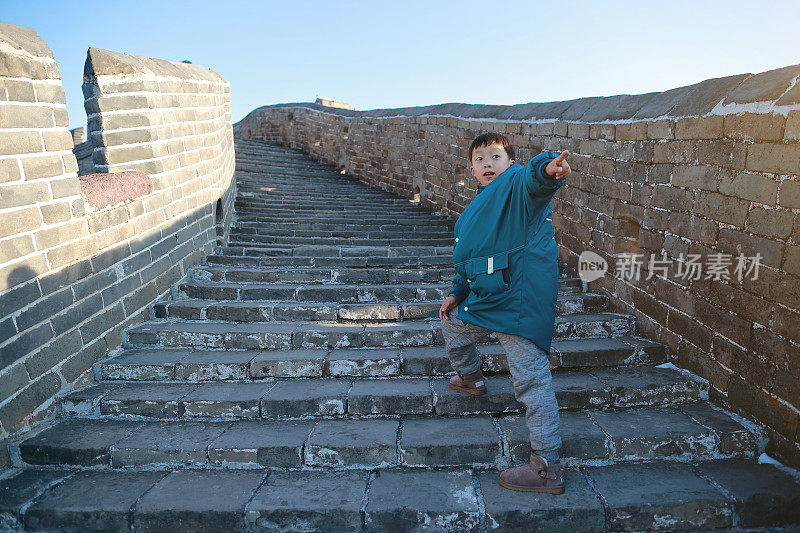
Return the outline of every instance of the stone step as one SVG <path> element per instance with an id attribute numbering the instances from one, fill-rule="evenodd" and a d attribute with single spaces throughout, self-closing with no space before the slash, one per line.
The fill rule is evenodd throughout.
<path id="1" fill-rule="evenodd" d="M 96 364 L 97 371 L 103 380 L 176 381 L 205 381 L 246 380 L 272 378 L 339 377 L 438 376 L 450 374 L 452 369 L 442 346 L 392 348 L 361 348 L 266 350 L 216 350 L 181 348 L 145 348 L 124 350 L 119 355 Z M 668 351 L 664 345 L 631 336 L 612 338 L 558 340 L 553 343 L 550 354 L 551 368 L 588 368 L 661 364 L 668 361 Z M 477 348 L 483 362 L 483 370 L 488 374 L 507 374 L 509 370 L 505 352 L 500 344 L 479 344 Z"/>
<path id="2" fill-rule="evenodd" d="M 274 236 L 307 237 L 386 238 L 396 238 L 411 235 L 421 238 L 453 238 L 453 232 L 445 230 L 420 228 L 411 226 L 406 229 L 389 228 L 385 226 L 379 226 L 370 228 L 361 226 L 357 228 L 306 229 L 299 229 L 290 227 L 276 228 L 264 227 L 260 225 L 234 225 L 231 229 L 231 236 L 252 236 L 267 237 Z"/>
<path id="3" fill-rule="evenodd" d="M 301 302 L 354 303 L 379 302 L 383 301 L 416 303 L 437 301 L 442 302 L 449 294 L 452 289 L 452 283 L 423 283 L 417 282 L 395 283 L 366 283 L 356 284 L 344 283 L 340 281 L 327 283 L 321 282 L 306 284 L 301 279 L 294 283 L 234 282 L 189 282 L 178 285 L 181 297 L 208 300 L 219 300 L 258 301 L 265 300 L 286 302 L 291 301 Z M 582 293 L 559 291 L 563 298 L 580 299 Z M 586 297 L 599 304 L 600 295 L 591 295 Z M 595 302 L 588 307 L 595 307 Z"/>
<path id="4" fill-rule="evenodd" d="M 368 231 L 395 231 L 404 233 L 410 231 L 419 232 L 423 234 L 427 233 L 442 234 L 446 236 L 453 236 L 452 222 L 446 220 L 440 221 L 433 221 L 428 224 L 415 225 L 411 224 L 393 223 L 382 225 L 378 225 L 366 222 L 359 222 L 311 221 L 300 222 L 278 221 L 267 223 L 248 222 L 236 219 L 232 224 L 232 229 L 254 230 L 258 233 L 270 234 L 274 231 Z"/>
<path id="5" fill-rule="evenodd" d="M 384 468 L 375 472 L 316 470 L 295 471 L 210 469 L 148 470 L 93 470 L 75 473 L 72 469 L 24 469 L 0 481 L 0 492 L 11 496 L 1 508 L 9 531 L 132 531 L 164 529 L 165 525 L 180 524 L 180 531 L 398 531 L 428 531 L 434 523 L 440 531 L 476 532 L 501 528 L 510 531 L 570 531 L 575 533 L 613 531 L 651 531 L 669 529 L 688 531 L 730 530 L 736 528 L 771 528 L 775 532 L 800 522 L 800 482 L 775 466 L 739 458 L 705 461 L 692 464 L 665 461 L 565 468 L 566 494 L 557 497 L 526 495 L 499 487 L 496 471 L 457 467 L 439 470 Z M 251 447 L 241 455 L 257 456 Z"/>
<path id="6" fill-rule="evenodd" d="M 434 251 L 438 247 L 449 247 L 453 241 L 453 237 L 424 238 L 410 234 L 405 236 L 387 237 L 369 236 L 361 237 L 354 237 L 350 236 L 336 237 L 329 236 L 323 237 L 283 236 L 257 236 L 237 234 L 231 234 L 227 245 L 231 247 L 272 247 L 276 245 L 283 245 L 288 247 L 311 246 L 383 247 L 388 246 L 395 247 L 401 250 L 408 247 L 414 248 L 425 247 L 432 247 Z"/>
<path id="7" fill-rule="evenodd" d="M 154 318 L 193 320 L 218 320 L 236 322 L 297 321 L 378 321 L 437 318 L 442 303 L 441 299 L 430 301 L 395 301 L 352 303 L 324 302 L 297 302 L 234 301 L 202 299 L 185 299 L 153 304 Z M 589 293 L 569 293 L 559 295 L 557 302 L 557 314 L 562 315 L 605 311 L 608 305 L 607 297 Z"/>
<path id="8" fill-rule="evenodd" d="M 348 284 L 371 283 L 434 283 L 442 281 L 451 283 L 456 271 L 452 268 L 430 267 L 408 268 L 382 268 L 378 267 L 366 268 L 315 268 L 311 267 L 261 268 L 252 268 L 232 266 L 228 267 L 223 266 L 205 265 L 190 269 L 187 276 L 189 282 L 230 282 L 241 283 L 246 282 L 279 283 L 343 283 Z M 580 285 L 573 282 L 561 284 L 566 288 L 576 289 Z"/>
<path id="9" fill-rule="evenodd" d="M 15 445 L 23 465 L 65 465 L 125 467 L 220 467 L 232 468 L 273 467 L 344 467 L 354 469 L 371 469 L 389 466 L 426 467 L 472 466 L 482 468 L 500 467 L 528 456 L 528 433 L 522 416 L 472 415 L 452 418 L 409 415 L 398 418 L 376 416 L 357 419 L 207 421 L 203 420 L 120 420 L 64 418 Z M 626 463 L 647 460 L 691 461 L 731 457 L 752 457 L 759 452 L 761 435 L 729 414 L 704 402 L 672 406 L 647 406 L 616 410 L 561 413 L 562 463 L 568 465 Z"/>
<path id="10" fill-rule="evenodd" d="M 403 283 L 367 284 L 323 283 L 303 284 L 246 282 L 242 283 L 220 282 L 190 282 L 179 285 L 179 290 L 183 297 L 200 299 L 254 301 L 259 300 L 310 302 L 322 302 L 357 303 L 385 301 L 412 302 L 443 301 L 452 289 L 452 283 Z"/>
<path id="11" fill-rule="evenodd" d="M 335 245 L 308 245 L 276 244 L 262 246 L 252 243 L 248 245 L 232 243 L 228 245 L 219 247 L 215 253 L 231 256 L 249 256 L 253 257 L 272 256 L 312 256 L 316 258 L 327 257 L 335 257 L 382 258 L 392 258 L 415 256 L 445 256 L 448 261 L 452 262 L 452 246 L 405 246 L 401 247 L 387 246 Z"/>
<path id="12" fill-rule="evenodd" d="M 345 214 L 323 216 L 319 214 L 310 214 L 304 217 L 295 217 L 292 213 L 264 215 L 236 213 L 235 221 L 242 223 L 262 223 L 267 224 L 282 223 L 313 224 L 317 223 L 322 224 L 338 223 L 350 225 L 357 224 L 375 226 L 393 225 L 399 228 L 403 228 L 411 226 L 447 227 L 447 221 L 420 217 L 408 217 L 394 218 L 385 216 L 367 217 L 352 217 Z"/>
<path id="13" fill-rule="evenodd" d="M 323 257 L 279 255 L 269 256 L 263 255 L 259 256 L 225 255 L 215 253 L 204 257 L 204 264 L 226 265 L 233 266 L 265 266 L 272 267 L 281 266 L 304 267 L 336 268 L 353 267 L 417 267 L 438 266 L 446 268 L 452 268 L 452 255 L 444 255 L 420 256 L 415 255 L 392 257 Z"/>
<path id="14" fill-rule="evenodd" d="M 275 349 L 310 348 L 426 346 L 443 343 L 439 320 L 408 320 L 397 322 L 362 323 L 314 322 L 266 322 L 262 323 L 246 322 L 238 323 L 207 321 L 199 322 L 151 321 L 133 327 L 125 331 L 125 347 L 155 345 L 170 347 L 194 347 L 214 349 Z M 631 334 L 633 330 L 633 316 L 612 313 L 584 313 L 579 315 L 557 316 L 554 331 L 554 339 L 618 337 Z"/>
<path id="15" fill-rule="evenodd" d="M 524 407 L 516 401 L 511 376 L 486 376 L 487 395 L 477 397 L 450 389 L 447 377 L 425 378 L 367 378 L 363 379 L 331 378 L 276 379 L 246 382 L 163 382 L 117 381 L 100 382 L 63 396 L 58 401 L 61 415 L 90 418 L 103 417 L 141 417 L 155 419 L 268 419 L 378 415 L 423 415 L 456 416 L 471 414 L 499 414 L 524 412 Z M 553 372 L 553 383 L 560 410 L 576 410 L 681 404 L 707 399 L 709 386 L 706 382 L 674 369 L 647 367 L 620 367 L 592 370 L 565 369 Z M 351 361 L 325 360 L 326 373 L 336 375 L 337 371 L 348 366 Z M 254 373 L 275 361 L 261 360 L 257 354 L 251 362 Z M 188 368 L 178 363 L 178 373 Z"/>

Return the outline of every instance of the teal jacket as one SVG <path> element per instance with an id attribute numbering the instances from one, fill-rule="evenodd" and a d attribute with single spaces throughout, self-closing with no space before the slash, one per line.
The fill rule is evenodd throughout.
<path id="1" fill-rule="evenodd" d="M 567 179 L 550 178 L 544 172 L 546 165 L 559 154 L 547 151 L 536 156 L 525 166 L 515 163 L 486 186 L 478 185 L 478 194 L 461 214 L 456 223 L 453 262 L 456 271 L 451 292 L 459 302 L 458 319 L 494 331 L 522 336 L 532 341 L 546 352 L 550 351 L 555 322 L 558 287 L 557 247 L 554 237 L 550 201 L 554 194 Z"/>

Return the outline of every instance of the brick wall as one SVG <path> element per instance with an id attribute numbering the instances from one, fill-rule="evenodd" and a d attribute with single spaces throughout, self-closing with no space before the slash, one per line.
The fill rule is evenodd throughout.
<path id="1" fill-rule="evenodd" d="M 232 212 L 234 163 L 228 83 L 214 72 L 195 65 L 176 64 L 92 49 L 87 60 L 84 90 L 88 97 L 95 172 L 112 172 L 78 178 L 59 69 L 49 48 L 32 29 L 0 23 L 0 285 L 0 438 L 13 434 L 53 414 L 55 394 L 92 379 L 91 364 L 120 346 L 122 329 L 146 319 L 148 305 L 169 291 L 215 244 Z M 136 126 L 136 116 L 148 117 L 146 123 Z"/>
<path id="2" fill-rule="evenodd" d="M 573 175 L 552 202 L 560 259 L 577 268 L 577 254 L 590 249 L 614 266 L 622 253 L 643 254 L 640 279 L 608 276 L 590 284 L 590 289 L 611 295 L 613 310 L 635 315 L 639 333 L 668 345 L 680 365 L 710 380 L 715 399 L 767 425 L 771 438 L 769 452 L 799 466 L 798 425 L 800 418 L 800 105 L 800 65 L 754 75 L 746 74 L 711 80 L 665 92 L 513 106 L 490 106 L 459 104 L 360 112 L 332 109 L 312 104 L 285 104 L 258 108 L 233 127 L 238 136 L 275 142 L 303 150 L 321 160 L 341 167 L 366 183 L 412 198 L 418 189 L 423 204 L 456 217 L 475 195 L 477 182 L 469 175 L 465 149 L 476 135 L 489 130 L 508 135 L 519 149 L 519 160 L 526 161 L 542 149 L 569 150 Z M 700 253 L 704 262 L 714 253 L 753 256 L 758 251 L 762 256 L 758 279 L 751 273 L 739 280 L 730 266 L 730 279 L 706 279 L 708 269 L 696 280 L 677 277 L 678 258 Z M 660 259 L 664 253 L 671 264 L 666 276 L 648 270 L 650 256 Z"/>

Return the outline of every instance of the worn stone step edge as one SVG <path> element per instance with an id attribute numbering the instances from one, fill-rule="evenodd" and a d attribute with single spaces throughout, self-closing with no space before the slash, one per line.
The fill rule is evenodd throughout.
<path id="1" fill-rule="evenodd" d="M 58 397 L 59 413 L 82 417 L 121 417 L 130 416 L 160 419 L 195 418 L 215 419 L 222 418 L 270 419 L 327 416 L 347 416 L 404 414 L 450 416 L 469 414 L 519 413 L 524 408 L 516 401 L 511 377 L 497 375 L 484 378 L 489 392 L 483 396 L 466 395 L 450 388 L 446 377 L 422 378 L 401 377 L 381 378 L 340 378 L 265 379 L 249 381 L 207 382 L 174 381 L 170 382 L 104 381 Z M 561 411 L 677 404 L 708 400 L 708 382 L 678 370 L 635 367 L 594 370 L 565 370 L 554 372 L 553 385 Z M 262 361 L 255 361 L 254 368 L 258 370 Z M 333 371 L 340 361 L 332 361 Z"/>
<path id="2" fill-rule="evenodd" d="M 300 349 L 256 351 L 210 350 L 192 348 L 132 349 L 120 350 L 109 358 L 96 364 L 97 375 L 106 380 L 115 379 L 151 381 L 174 381 L 244 380 L 270 378 L 335 377 L 440 376 L 453 373 L 442 346 L 426 347 L 336 349 Z M 667 346 L 631 336 L 612 338 L 554 340 L 549 356 L 551 368 L 582 368 L 649 365 L 666 363 L 669 359 Z M 489 374 L 509 373 L 508 362 L 504 349 L 498 344 L 478 344 L 477 349 L 481 357 L 483 371 Z M 485 340 L 496 342 L 496 336 Z"/>
<path id="3" fill-rule="evenodd" d="M 401 322 L 363 323 L 277 323 L 273 322 L 253 323 L 152 321 L 127 329 L 124 334 L 124 347 L 153 345 L 237 349 L 271 349 L 329 347 L 371 347 L 422 346 L 443 344 L 439 320 L 409 320 Z M 556 317 L 553 339 L 616 337 L 633 333 L 633 316 L 610 313 L 585 313 Z"/>
<path id="4" fill-rule="evenodd" d="M 180 522 L 184 531 L 224 530 L 229 531 L 314 530 L 387 531 L 401 523 L 417 531 L 433 523 L 453 531 L 478 531 L 500 529 L 525 531 L 646 531 L 663 529 L 666 523 L 685 531 L 767 528 L 774 531 L 800 524 L 800 481 L 775 466 L 744 459 L 722 459 L 695 463 L 646 463 L 564 469 L 567 494 L 559 497 L 528 496 L 501 488 L 497 483 L 497 471 L 459 467 L 437 470 L 383 468 L 374 472 L 286 471 L 259 469 L 248 472 L 232 470 L 113 470 L 33 469 L 17 470 L 0 482 L 0 491 L 15 495 L 4 513 L 9 530 L 97 530 L 159 528 Z M 108 497 L 76 505 L 75 495 L 92 495 L 99 490 Z M 222 486 L 229 496 L 221 506 L 217 494 Z M 627 480 L 623 487 L 616 481 L 620 478 Z"/>
<path id="5" fill-rule="evenodd" d="M 68 464 L 111 467 L 178 466 L 247 468 L 259 465 L 288 468 L 317 467 L 371 469 L 389 466 L 438 467 L 466 465 L 489 469 L 525 459 L 530 453 L 529 435 L 522 416 L 490 417 L 481 414 L 454 418 L 380 417 L 340 420 L 335 419 L 266 421 L 160 421 L 63 418 L 11 444 L 15 465 Z M 687 404 L 676 406 L 641 407 L 623 411 L 561 412 L 562 461 L 565 465 L 625 463 L 643 461 L 686 461 L 755 456 L 763 450 L 763 432 L 731 414 L 705 404 Z M 629 426 L 640 419 L 634 434 Z M 677 429 L 664 426 L 669 420 Z"/>
<path id="6" fill-rule="evenodd" d="M 172 318 L 188 320 L 220 320 L 236 322 L 297 321 L 316 320 L 353 321 L 379 321 L 436 318 L 443 300 L 426 301 L 343 303 L 333 302 L 277 303 L 258 301 L 238 301 L 203 299 L 182 299 L 153 304 L 153 317 L 168 319 Z M 585 312 L 596 312 L 605 311 L 609 305 L 607 297 L 590 293 L 569 293 L 558 296 L 556 311 L 558 315 L 570 315 Z"/>

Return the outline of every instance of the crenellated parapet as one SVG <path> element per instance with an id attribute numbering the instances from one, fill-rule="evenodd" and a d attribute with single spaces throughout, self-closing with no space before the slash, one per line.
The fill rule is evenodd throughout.
<path id="1" fill-rule="evenodd" d="M 90 48 L 83 78 L 89 122 L 88 142 L 78 146 L 91 151 L 91 162 L 79 176 L 60 73 L 50 49 L 33 29 L 0 23 L 0 439 L 53 415 L 55 395 L 93 379 L 91 365 L 120 346 L 123 329 L 149 317 L 148 306 L 166 294 L 224 235 L 233 211 L 234 152 L 230 114 L 230 86 L 219 74 L 202 66 L 170 62 Z"/>

